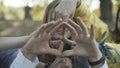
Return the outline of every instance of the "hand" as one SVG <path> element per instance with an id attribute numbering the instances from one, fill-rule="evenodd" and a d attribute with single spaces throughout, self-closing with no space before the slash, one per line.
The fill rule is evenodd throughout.
<path id="1" fill-rule="evenodd" d="M 63 58 L 59 56 L 57 56 L 55 60 L 49 67 L 50 68 L 72 68 L 72 64 L 70 59 L 68 58 L 63 57 L 65 58 Z M 58 47 L 59 45 L 58 50 L 62 52 L 63 52 L 63 49 L 64 45 L 63 41 L 59 40 L 57 41 L 51 41 L 51 44 L 55 46 L 57 45 Z"/>
<path id="2" fill-rule="evenodd" d="M 61 22 L 63 21 L 62 20 L 58 20 L 56 21 L 48 22 L 48 23 L 41 25 L 41 26 L 35 33 L 22 48 L 21 50 L 26 58 L 30 59 L 31 60 L 37 55 L 46 54 L 61 55 L 61 52 L 59 50 L 50 48 L 49 45 L 49 41 L 51 37 L 52 32 L 53 33 L 59 28 L 63 25 L 65 24 Z"/>
<path id="3" fill-rule="evenodd" d="M 77 24 L 71 20 L 69 18 L 68 23 L 72 26 L 70 27 L 74 27 L 74 29 L 72 29 L 77 31 L 74 31 L 75 34 L 75 36 L 73 40 L 68 40 L 67 38 L 63 38 L 63 40 L 65 43 L 72 44 L 74 46 L 72 50 L 68 50 L 63 52 L 63 56 L 68 56 L 75 55 L 79 56 L 88 57 L 90 61 L 94 61 L 99 60 L 102 56 L 102 55 L 99 49 L 98 44 L 95 39 L 94 36 L 94 29 L 93 25 L 91 25 L 90 34 L 89 34 L 85 25 L 86 24 L 83 24 L 82 20 L 79 18 L 77 18 Z M 73 31 L 71 32 L 72 34 L 73 32 Z"/>
<path id="4" fill-rule="evenodd" d="M 45 68 L 45 63 L 41 62 L 40 61 L 36 67 L 37 68 Z"/>
<path id="5" fill-rule="evenodd" d="M 55 17 L 53 19 L 55 20 L 61 18 L 65 21 L 69 18 L 72 18 L 75 12 L 77 4 L 78 1 L 79 3 L 79 0 L 61 0 L 60 4 L 56 7 L 53 13 L 53 16 L 51 17 Z"/>
<path id="6" fill-rule="evenodd" d="M 70 59 L 68 58 L 63 58 L 57 57 L 53 63 L 51 64 L 49 68 L 72 68 L 72 63 Z"/>
<path id="7" fill-rule="evenodd" d="M 70 59 L 68 58 L 63 57 L 65 58 L 63 58 L 59 56 L 57 56 L 55 60 L 50 66 L 49 68 L 72 68 L 72 63 Z M 59 41 L 54 41 L 53 45 L 55 45 L 55 43 L 59 43 L 59 49 L 62 53 L 63 50 L 64 44 L 62 41 L 57 42 Z"/>

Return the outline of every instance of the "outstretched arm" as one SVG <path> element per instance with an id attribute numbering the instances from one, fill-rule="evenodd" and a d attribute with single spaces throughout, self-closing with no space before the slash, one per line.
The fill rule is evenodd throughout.
<path id="1" fill-rule="evenodd" d="M 0 37 L 0 50 L 4 50 L 16 48 L 20 48 L 21 47 L 26 43 L 30 36 L 22 36 L 20 37 Z"/>
<path id="2" fill-rule="evenodd" d="M 52 32 L 53 34 L 55 30 L 56 32 L 56 30 L 64 25 L 64 23 L 60 23 L 61 21 L 62 20 L 58 20 L 56 21 L 52 21 L 48 23 L 41 25 L 40 28 L 39 27 L 36 31 L 26 43 L 20 50 L 17 56 L 14 60 L 13 63 L 12 63 L 10 68 L 15 68 L 13 67 L 22 68 L 35 68 L 39 62 L 38 58 L 35 56 L 39 55 L 46 54 L 61 55 L 61 52 L 60 51 L 56 49 L 50 48 L 49 43 L 50 38 L 51 40 Z M 44 66 L 43 64 L 42 66 Z"/>

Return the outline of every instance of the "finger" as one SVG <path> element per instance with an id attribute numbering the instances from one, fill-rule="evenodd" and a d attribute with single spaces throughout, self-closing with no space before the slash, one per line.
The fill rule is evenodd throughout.
<path id="1" fill-rule="evenodd" d="M 61 56 L 61 52 L 59 50 L 50 48 L 51 49 L 46 50 L 48 51 L 48 54 L 57 55 L 57 56 Z"/>
<path id="2" fill-rule="evenodd" d="M 71 60 L 68 58 L 66 58 L 65 61 L 66 61 L 65 66 L 71 68 L 72 68 Z"/>
<path id="3" fill-rule="evenodd" d="M 39 34 L 44 32 L 47 28 L 48 27 L 52 26 L 53 24 L 54 26 L 54 22 L 53 21 L 45 24 L 42 24 L 40 28 L 38 28 L 36 34 L 37 32 L 36 36 L 39 36 Z"/>
<path id="4" fill-rule="evenodd" d="M 57 12 L 56 15 L 56 19 L 62 18 L 61 15 L 62 14 Z"/>
<path id="5" fill-rule="evenodd" d="M 59 40 L 55 40 L 53 41 L 49 41 L 49 45 L 53 45 L 57 46 L 63 41 Z"/>
<path id="6" fill-rule="evenodd" d="M 94 33 L 95 35 L 94 30 L 94 26 L 95 25 L 91 24 L 90 34 L 90 38 L 93 39 L 95 38 L 94 35 L 95 37 Z"/>
<path id="7" fill-rule="evenodd" d="M 53 22 L 54 24 L 47 27 L 46 32 L 49 33 L 49 31 L 59 24 L 60 22 L 61 24 L 62 20 L 61 18 L 59 19 L 58 20 Z"/>
<path id="8" fill-rule="evenodd" d="M 30 36 L 34 36 L 37 32 L 37 30 L 33 31 L 30 35 Z"/>
<path id="9" fill-rule="evenodd" d="M 78 25 L 73 21 L 70 19 L 69 18 L 68 23 L 75 28 L 78 34 L 80 34 L 82 31 L 79 25 Z"/>
<path id="10" fill-rule="evenodd" d="M 44 68 L 45 64 L 46 63 L 40 62 L 39 62 L 36 67 L 37 68 Z"/>
<path id="11" fill-rule="evenodd" d="M 69 45 L 76 45 L 76 42 L 68 39 L 67 38 L 63 38 L 62 40 L 63 42 L 68 44 Z"/>
<path id="12" fill-rule="evenodd" d="M 29 45 L 29 46 L 33 43 L 36 36 L 35 34 L 34 36 L 30 37 L 30 38 L 26 44 L 24 45 Z"/>
<path id="13" fill-rule="evenodd" d="M 62 42 L 60 42 L 59 49 L 59 51 L 63 52 L 61 51 L 63 51 L 64 43 Z"/>
<path id="14" fill-rule="evenodd" d="M 65 23 L 64 27 L 65 27 L 70 31 L 73 38 L 77 38 L 75 37 L 79 35 L 78 34 L 75 29 L 75 28 L 70 25 L 71 24 Z"/>
<path id="15" fill-rule="evenodd" d="M 57 23 L 57 25 L 53 27 L 53 28 L 48 30 L 50 34 L 54 34 L 55 31 L 59 29 L 57 28 L 62 28 L 64 24 L 65 26 L 65 23 L 63 22 L 60 23 Z"/>
<path id="16" fill-rule="evenodd" d="M 49 44 L 51 48 L 56 48 L 62 52 L 64 43 L 60 40 L 55 40 L 57 41 L 50 41 Z"/>
<path id="17" fill-rule="evenodd" d="M 63 21 L 67 22 L 68 18 L 69 18 L 68 14 L 64 13 L 61 13 L 56 11 L 56 19 L 62 18 L 63 20 Z"/>
<path id="18" fill-rule="evenodd" d="M 59 11 L 55 11 L 55 20 L 59 19 L 60 17 Z"/>
<path id="19" fill-rule="evenodd" d="M 71 56 L 75 55 L 75 52 L 72 50 L 67 50 L 63 52 L 62 56 Z"/>
<path id="20" fill-rule="evenodd" d="M 85 25 L 79 16 L 78 18 L 77 16 L 77 22 L 78 24 L 81 28 L 84 34 L 87 35 L 88 33 L 87 29 Z"/>
<path id="21" fill-rule="evenodd" d="M 29 35 L 31 36 L 38 37 L 39 33 L 43 27 L 45 25 L 40 26 L 37 30 L 34 31 L 34 32 Z"/>
<path id="22" fill-rule="evenodd" d="M 61 18 L 62 18 L 64 22 L 67 22 L 69 18 L 69 16 L 68 15 L 64 13 L 65 14 L 61 14 Z"/>

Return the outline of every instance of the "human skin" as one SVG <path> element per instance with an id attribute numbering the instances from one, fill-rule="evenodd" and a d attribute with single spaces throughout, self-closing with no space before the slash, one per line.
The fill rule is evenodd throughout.
<path id="1" fill-rule="evenodd" d="M 21 48 L 28 40 L 30 37 L 31 36 L 21 36 L 19 37 L 0 37 L 0 50 L 5 50 L 17 48 Z"/>
<path id="2" fill-rule="evenodd" d="M 37 29 L 36 32 L 28 41 L 21 49 L 22 52 L 25 57 L 32 61 L 33 60 L 35 56 L 43 54 L 50 54 L 57 55 L 61 55 L 61 52 L 59 50 L 53 49 L 49 47 L 49 41 L 51 37 L 51 33 L 52 33 L 57 29 L 59 29 L 57 28 L 63 25 L 63 23 L 59 24 L 59 22 L 62 20 L 58 20 L 56 21 L 52 21 L 46 24 L 41 25 L 40 28 Z"/>
<path id="3" fill-rule="evenodd" d="M 86 57 L 86 55 L 89 59 L 89 60 L 93 62 L 94 61 L 95 61 L 99 60 L 102 56 L 102 55 L 99 49 L 98 44 L 95 39 L 94 36 L 94 29 L 93 25 L 91 25 L 91 29 L 90 34 L 89 34 L 87 29 L 85 25 L 82 20 L 78 17 L 77 20 L 77 24 L 73 21 L 69 19 L 68 22 L 70 25 L 74 27 L 77 32 L 76 34 L 73 34 L 77 36 L 74 36 L 73 41 L 69 40 L 66 38 L 62 39 L 67 42 L 64 42 L 67 43 L 68 42 L 70 44 L 77 45 L 72 49 L 74 50 L 71 50 L 63 52 L 63 55 L 66 56 L 74 55 Z"/>
<path id="4" fill-rule="evenodd" d="M 80 53 L 77 54 L 76 52 L 76 55 L 78 55 L 78 56 L 84 56 L 85 58 L 87 55 L 90 61 L 96 61 L 100 59 L 102 55 L 101 52 L 99 50 L 98 47 L 97 48 L 98 45 L 97 42 L 94 39 L 91 39 L 92 40 L 92 43 L 91 44 L 92 44 L 91 46 L 95 46 L 95 47 L 93 47 L 93 52 L 96 52 L 95 55 L 89 55 L 89 54 L 87 54 L 88 53 L 88 51 L 86 51 L 87 47 L 86 48 L 84 46 L 83 51 L 84 51 L 84 55 L 80 55 Z M 67 42 L 65 42 L 65 40 L 63 40 L 65 43 L 70 43 L 75 45 L 76 44 L 76 41 L 75 38 L 77 38 L 75 36 L 77 36 L 79 34 L 80 30 L 79 31 L 78 30 L 76 31 L 76 27 L 75 26 L 78 26 L 78 24 L 73 26 L 72 25 L 70 25 L 71 23 L 67 23 L 70 26 L 67 26 L 67 28 L 70 32 L 72 36 L 74 38 L 72 39 L 73 41 L 67 41 Z M 63 56 L 72 56 L 71 54 L 70 55 L 66 55 L 65 52 L 63 52 Z M 56 35 L 57 38 L 59 35 Z M 72 24 L 76 22 L 73 22 Z M 89 37 L 87 39 L 89 39 Z M 56 17 L 59 18 L 59 17 Z M 68 18 L 65 18 L 68 19 Z M 85 40 L 85 39 L 82 39 Z M 82 49 L 79 49 L 82 50 Z M 71 31 L 73 31 L 71 32 Z M 58 34 L 60 33 L 60 32 Z M 53 14 L 54 15 L 54 14 Z M 68 17 L 69 17 L 69 16 Z M 65 21 L 65 20 L 64 20 Z M 79 26 L 80 26 L 80 25 Z M 71 26 L 72 26 L 72 27 Z M 77 29 L 78 29 L 78 28 Z M 62 29 L 61 30 L 62 30 Z M 84 29 L 83 30 L 84 30 Z M 58 30 L 59 31 L 59 30 Z M 85 30 L 86 31 L 86 30 Z M 84 31 L 83 32 L 84 32 Z M 83 34 L 84 35 L 84 34 Z M 88 35 L 89 35 L 89 34 Z M 66 35 L 67 36 L 67 35 Z M 72 43 L 71 42 L 72 42 Z M 78 42 L 77 42 L 78 43 Z M 75 44 L 74 44 L 75 43 Z M 94 49 L 95 49 L 95 50 Z M 79 51 L 78 51 L 79 52 Z M 91 51 L 92 52 L 92 51 Z M 73 53 L 72 53 L 73 54 Z M 75 53 L 74 54 L 75 54 Z M 97 53 L 97 54 L 96 54 Z"/>
<path id="5" fill-rule="evenodd" d="M 69 35 L 71 34 L 67 34 L 70 33 L 71 33 L 72 36 L 71 36 L 72 38 L 71 40 L 67 38 L 69 37 L 67 36 L 68 37 L 64 36 L 62 40 L 63 42 L 68 44 L 72 46 L 75 46 L 70 50 L 65 50 L 62 54 L 62 56 L 77 56 L 84 57 L 88 57 L 89 61 L 92 62 L 98 61 L 102 56 L 102 54 L 99 49 L 98 44 L 95 39 L 94 36 L 94 29 L 93 25 L 91 25 L 91 29 L 90 34 L 89 34 L 87 29 L 85 25 L 82 20 L 78 17 L 77 20 L 77 25 L 75 22 L 70 19 L 69 18 L 68 22 L 65 23 L 69 25 L 65 27 L 67 28 L 65 29 L 67 29 L 71 32 L 66 33 L 64 34 Z M 55 60 L 56 64 L 54 63 L 55 64 L 51 66 L 53 67 L 57 66 L 57 63 L 59 62 L 56 62 L 61 60 L 60 58 L 55 58 L 58 60 Z M 97 68 L 102 65 L 102 63 L 99 65 L 97 65 L 92 68 Z M 61 35 L 57 35 L 55 36 L 59 36 Z M 70 62 L 69 60 L 68 62 Z"/>
<path id="6" fill-rule="evenodd" d="M 77 5 L 81 4 L 80 3 L 80 0 L 61 0 L 60 4 L 58 4 L 54 10 L 53 14 L 52 15 L 52 19 L 56 20 L 60 18 L 61 18 L 65 21 L 67 21 L 68 18 L 73 18 L 73 16 L 75 12 Z M 67 10 L 66 11 L 66 9 L 67 9 Z"/>
<path id="7" fill-rule="evenodd" d="M 61 0 L 60 4 L 56 7 L 53 13 L 54 16 L 51 17 L 55 17 L 52 19 L 62 18 L 63 20 L 63 17 L 65 22 L 66 20 L 67 22 L 68 18 L 72 18 L 72 16 L 70 15 L 74 14 L 77 4 L 78 0 Z M 97 51 L 94 51 L 97 53 L 98 52 L 97 56 L 98 55 L 99 56 L 93 57 L 89 57 L 89 59 L 92 63 L 92 61 L 96 61 L 100 59 L 102 56 L 100 55 L 102 55 L 99 49 L 97 47 Z M 94 41 L 96 44 L 98 46 L 97 42 L 95 41 Z M 68 34 L 65 36 L 69 35 L 71 34 Z M 65 5 L 70 5 L 68 6 Z M 78 28 L 77 30 L 79 30 Z M 87 30 L 86 28 L 85 30 Z M 79 0 L 79 1 L 80 1 L 81 0 Z M 67 3 L 66 4 L 66 2 L 67 2 Z M 64 10 L 63 11 L 63 9 L 64 9 Z M 74 21 L 74 23 L 75 23 L 75 22 Z M 94 53 L 93 52 L 93 54 L 94 54 Z"/>
<path id="8" fill-rule="evenodd" d="M 62 55 L 63 56 L 75 56 L 88 57 L 89 61 L 94 62 L 99 60 L 102 56 L 102 55 L 99 49 L 98 44 L 95 39 L 94 36 L 94 29 L 93 25 L 91 25 L 91 29 L 90 34 L 89 34 L 85 25 L 82 20 L 78 17 L 77 19 L 77 23 L 76 23 L 73 21 L 69 19 L 68 22 L 65 23 L 69 25 L 65 27 L 67 28 L 65 29 L 67 29 L 71 32 L 65 33 L 65 34 L 62 40 L 63 42 L 68 44 L 72 46 L 76 46 L 71 50 L 65 50 Z M 72 38 L 71 40 L 67 39 L 68 37 L 69 36 L 65 37 L 67 36 L 65 35 L 70 35 L 70 34 L 67 33 L 71 33 L 72 36 L 71 36 Z M 101 63 L 100 65 L 92 67 L 95 68 L 96 68 L 102 65 Z M 59 30 L 59 33 L 56 34 L 60 34 L 61 34 L 62 32 L 62 31 L 61 29 L 61 33 L 60 32 Z M 61 35 L 55 35 L 56 37 Z M 56 64 L 55 65 L 56 67 Z"/>
<path id="9" fill-rule="evenodd" d="M 64 18 L 66 22 L 68 20 L 68 18 L 72 18 L 72 16 L 71 15 L 74 14 L 76 8 L 77 7 L 77 2 L 79 2 L 80 5 L 80 0 L 69 0 L 69 1 L 68 0 L 61 0 L 60 4 L 55 9 L 53 13 L 54 16 L 51 17 L 55 17 L 53 19 L 63 18 L 62 19 Z M 89 58 L 90 59 L 90 61 L 96 61 L 99 60 L 102 56 L 101 56 L 102 55 L 100 51 L 99 48 L 97 48 L 98 51 L 97 51 L 95 54 L 97 53 L 98 54 L 98 56 L 94 57 L 93 59 L 92 57 Z M 85 30 L 87 31 L 87 28 L 85 27 Z M 97 41 L 96 44 L 98 46 Z M 66 3 L 68 1 L 69 3 Z M 66 5 L 69 5 L 69 6 L 66 6 Z M 63 9 L 66 9 L 66 10 L 63 10 Z M 78 31 L 79 29 L 77 29 Z M 92 58 L 91 60 L 90 58 Z M 70 34 L 67 34 L 70 35 Z M 64 6 L 64 7 L 63 7 Z M 74 23 L 75 23 L 75 22 Z M 84 25 L 85 26 L 85 25 Z M 87 32 L 88 33 L 88 32 Z M 98 52 L 98 53 L 97 52 Z M 100 56 L 99 55 L 100 55 Z"/>
<path id="10" fill-rule="evenodd" d="M 0 37 L 0 50 L 6 50 L 18 48 L 22 48 L 23 44 L 24 46 L 25 44 L 30 38 L 30 37 L 34 35 L 36 31 L 34 31 L 29 35 L 16 37 Z"/>
<path id="11" fill-rule="evenodd" d="M 68 38 L 72 36 L 72 38 L 74 39 L 77 33 L 75 27 L 74 27 L 71 25 L 72 27 L 69 28 L 69 27 L 63 27 L 63 28 L 59 28 L 57 33 L 57 32 L 53 35 L 54 41 L 55 39 L 59 39 L 59 36 L 62 35 L 62 33 L 64 33 L 64 37 Z M 50 19 L 48 19 L 49 17 L 45 18 L 45 20 L 47 20 L 47 22 L 50 21 L 50 19 L 52 20 L 56 20 L 57 18 L 59 18 L 59 17 L 63 19 L 63 21 L 67 22 L 69 17 L 71 15 L 71 13 L 73 13 L 73 11 L 75 11 L 75 10 L 72 10 L 70 13 L 70 14 L 68 14 L 68 16 L 66 16 L 66 14 L 65 14 L 65 18 L 64 18 L 64 12 L 66 13 L 68 10 L 67 11 L 64 10 L 64 11 L 62 10 L 62 13 L 61 12 L 58 12 L 54 14 L 55 11 L 55 12 L 57 7 L 55 9 L 53 13 L 53 16 L 50 16 Z M 97 53 L 97 56 L 95 57 L 95 56 L 93 56 L 92 55 L 88 57 L 91 62 L 98 61 L 102 56 L 101 52 L 99 50 L 97 47 L 94 47 L 97 48 L 95 52 L 97 51 L 99 53 Z M 67 43 L 68 42 L 68 44 L 71 44 L 72 47 L 74 45 L 76 44 L 75 41 L 68 41 L 63 43 Z M 59 10 L 61 10 L 62 8 L 66 8 L 67 7 L 67 9 L 70 8 L 71 11 L 71 7 L 65 6 L 64 7 L 59 7 Z M 50 11 L 52 10 L 48 10 L 48 12 L 47 13 L 52 14 Z M 96 41 L 94 42 L 96 46 L 98 46 L 98 45 Z M 69 4 L 69 3 L 60 2 L 65 4 Z M 86 55 L 83 56 L 81 55 L 82 57 L 86 57 Z M 68 1 L 68 0 L 62 0 L 62 1 Z M 75 2 L 73 2 L 74 4 L 71 5 L 75 5 Z M 61 5 L 60 4 L 58 6 L 62 6 L 62 4 Z M 63 15 L 59 16 L 60 14 L 63 14 Z M 70 23 L 66 23 L 70 25 Z M 78 24 L 74 26 L 78 26 Z M 69 55 L 69 56 L 73 56 L 73 55 Z M 57 13 L 58 13 L 58 15 L 56 16 Z M 65 41 L 65 40 L 62 40 L 62 41 Z M 80 55 L 77 55 L 77 56 L 80 56 Z M 95 68 L 98 68 L 99 66 Z M 64 19 L 66 19 L 65 21 Z M 74 24 L 75 22 L 73 22 Z M 102 63 L 100 65 L 102 65 Z M 51 5 L 48 5 L 51 6 Z M 71 29 L 73 29 L 71 30 Z M 63 55 L 63 56 L 65 56 Z M 74 1 L 74 0 L 73 1 Z M 72 1 L 71 1 L 72 2 Z M 48 9 L 49 9 L 49 8 Z M 59 14 L 60 13 L 60 14 Z M 45 16 L 46 17 L 46 16 Z M 57 16 L 58 16 L 58 17 Z M 63 17 L 62 16 L 63 16 Z M 71 17 L 70 17 L 71 18 Z M 64 19 L 63 18 L 64 18 Z M 48 20 L 47 19 L 48 19 Z M 82 22 L 83 23 L 83 22 Z M 71 32 L 72 31 L 72 32 Z M 70 42 L 70 43 L 69 43 Z M 94 49 L 93 49 L 94 50 Z M 97 50 L 98 49 L 98 50 Z M 92 51 L 91 51 L 92 52 Z M 92 56 L 92 57 L 91 56 Z"/>
<path id="12" fill-rule="evenodd" d="M 21 49 L 22 52 L 24 56 L 30 60 L 33 60 L 35 56 L 45 54 L 50 54 L 54 55 L 61 56 L 61 52 L 60 51 L 56 49 L 50 48 L 49 43 L 52 36 L 55 32 L 56 31 L 60 28 L 64 27 L 62 26 L 67 27 L 71 30 L 74 30 L 72 29 L 71 28 L 67 23 L 65 23 L 60 19 L 56 21 L 52 21 L 47 23 L 40 26 L 41 27 L 37 29 L 36 32 L 28 41 Z M 60 36 L 59 34 L 58 36 Z"/>
<path id="13" fill-rule="evenodd" d="M 56 59 L 53 61 L 53 63 L 49 66 L 49 68 L 72 68 L 72 62 L 70 58 L 67 57 L 60 57 L 60 56 L 57 56 Z M 61 40 L 57 41 L 57 44 L 56 41 L 53 43 L 54 45 L 58 45 L 60 47 L 58 48 L 62 52 L 64 47 L 64 43 Z M 56 44 L 55 43 L 56 43 Z"/>

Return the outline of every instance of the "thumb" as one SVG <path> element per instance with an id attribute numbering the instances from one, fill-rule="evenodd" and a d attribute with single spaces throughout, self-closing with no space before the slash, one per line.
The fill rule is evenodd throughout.
<path id="1" fill-rule="evenodd" d="M 37 68 L 44 68 L 45 67 L 45 63 L 41 62 L 39 62 L 36 67 Z"/>
<path id="2" fill-rule="evenodd" d="M 50 48 L 51 49 L 46 50 L 48 51 L 48 54 L 57 55 L 57 56 L 61 56 L 62 52 L 61 54 L 61 50 L 60 52 L 59 50 Z"/>
<path id="3" fill-rule="evenodd" d="M 62 40 L 63 42 L 68 44 L 71 45 L 76 45 L 76 42 L 63 37 Z"/>
<path id="4" fill-rule="evenodd" d="M 75 52 L 72 50 L 67 50 L 63 52 L 62 55 L 63 56 L 71 56 L 75 55 Z"/>

